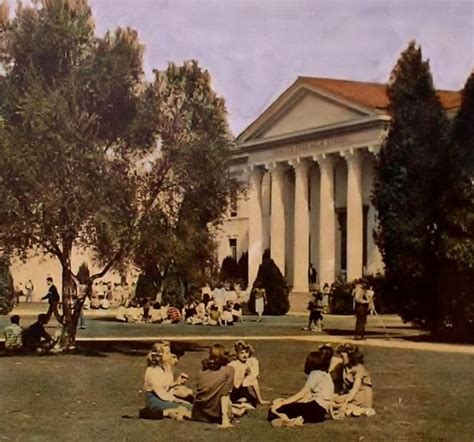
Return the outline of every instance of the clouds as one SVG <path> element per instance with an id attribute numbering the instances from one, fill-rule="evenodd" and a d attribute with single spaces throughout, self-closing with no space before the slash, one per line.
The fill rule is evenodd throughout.
<path id="1" fill-rule="evenodd" d="M 145 57 L 147 73 L 154 67 L 162 68 L 171 60 L 179 63 L 186 59 L 195 58 L 212 73 L 214 86 L 226 99 L 234 132 L 238 133 L 260 113 L 265 106 L 295 80 L 297 74 L 371 81 L 385 81 L 399 54 L 411 39 L 416 39 L 422 46 L 425 58 L 430 58 L 436 87 L 447 89 L 459 89 L 471 70 L 474 57 L 474 5 L 471 1 L 435 0 L 390 1 L 380 0 L 335 0 L 331 1 L 301 0 L 91 0 L 99 32 L 118 26 L 128 25 L 137 29 L 146 46 Z"/>

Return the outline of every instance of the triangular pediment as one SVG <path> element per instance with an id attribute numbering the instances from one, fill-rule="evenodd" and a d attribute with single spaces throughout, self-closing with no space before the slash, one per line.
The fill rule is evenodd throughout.
<path id="1" fill-rule="evenodd" d="M 361 105 L 322 89 L 308 86 L 298 80 L 261 114 L 238 138 L 238 142 L 243 142 L 271 138 L 308 131 L 314 129 L 335 126 L 377 114 L 375 109 Z"/>

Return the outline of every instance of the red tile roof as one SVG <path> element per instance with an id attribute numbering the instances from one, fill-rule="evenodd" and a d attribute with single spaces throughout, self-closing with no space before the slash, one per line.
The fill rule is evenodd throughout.
<path id="1" fill-rule="evenodd" d="M 378 83 L 370 83 L 355 81 L 334 79 L 311 77 L 299 77 L 300 80 L 307 85 L 326 90 L 331 93 L 338 95 L 350 101 L 353 101 L 362 105 L 383 110 L 388 109 L 389 105 L 389 99 L 387 93 L 387 85 Z M 438 90 L 437 94 L 444 109 L 449 109 L 459 107 L 461 102 L 461 94 L 457 91 L 448 91 Z"/>

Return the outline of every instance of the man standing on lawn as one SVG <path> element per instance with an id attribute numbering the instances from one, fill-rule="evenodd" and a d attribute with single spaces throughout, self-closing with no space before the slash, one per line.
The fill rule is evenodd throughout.
<path id="1" fill-rule="evenodd" d="M 60 297 L 57 289 L 53 282 L 53 277 L 47 277 L 48 293 L 41 299 L 43 300 L 47 299 L 49 304 L 49 308 L 46 314 L 47 321 L 48 323 L 53 313 L 60 324 L 62 323 L 62 319 L 59 313 L 58 308 Z"/>
<path id="2" fill-rule="evenodd" d="M 354 298 L 354 309 L 356 318 L 355 333 L 355 339 L 360 340 L 365 339 L 365 330 L 366 326 L 370 300 L 368 298 L 365 290 L 361 282 L 359 280 L 354 287 L 352 294 Z"/>

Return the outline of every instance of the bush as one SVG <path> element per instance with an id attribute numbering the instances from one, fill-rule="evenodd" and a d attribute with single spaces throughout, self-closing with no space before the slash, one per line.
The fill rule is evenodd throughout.
<path id="1" fill-rule="evenodd" d="M 384 275 L 379 274 L 362 277 L 362 282 L 365 287 L 372 286 L 375 294 L 374 302 L 377 313 L 383 314 L 392 313 L 396 313 L 396 297 L 397 293 L 396 289 Z M 353 301 L 352 292 L 355 286 L 355 282 L 346 282 L 339 280 L 331 284 L 330 303 L 330 312 L 334 314 L 352 315 L 354 311 L 353 306 Z"/>
<path id="2" fill-rule="evenodd" d="M 330 298 L 329 305 L 329 309 L 332 314 L 337 314 L 346 315 L 353 314 L 353 302 L 352 291 L 355 285 L 353 281 L 349 283 L 341 280 L 336 280 L 331 286 Z"/>
<path id="3" fill-rule="evenodd" d="M 248 252 L 243 252 L 238 261 L 238 277 L 241 282 L 241 288 L 243 289 L 247 288 L 248 284 Z"/>
<path id="4" fill-rule="evenodd" d="M 15 304 L 14 290 L 13 279 L 10 272 L 9 263 L 9 259 L 1 257 L 0 260 L 0 314 L 5 315 L 9 313 L 13 308 Z"/>
<path id="5" fill-rule="evenodd" d="M 88 267 L 87 263 L 83 262 L 79 267 L 77 274 L 77 279 L 79 283 L 85 285 L 89 284 L 90 280 L 90 271 Z"/>
<path id="6" fill-rule="evenodd" d="M 237 261 L 231 256 L 228 256 L 223 260 L 219 275 L 219 280 L 223 281 L 236 282 L 239 278 L 239 270 Z"/>
<path id="7" fill-rule="evenodd" d="M 154 300 L 158 292 L 159 288 L 155 281 L 152 277 L 145 273 L 141 273 L 138 278 L 135 293 L 135 297 L 139 299 L 145 299 L 150 298 Z"/>
<path id="8" fill-rule="evenodd" d="M 263 260 L 259 268 L 257 276 L 253 288 L 258 287 L 263 287 L 265 290 L 267 299 L 267 303 L 265 307 L 264 314 L 271 315 L 284 315 L 288 312 L 290 307 L 289 300 L 289 290 L 287 282 L 281 273 L 278 267 L 268 255 L 264 255 Z M 255 299 L 252 288 L 248 303 L 249 310 L 255 313 Z"/>

